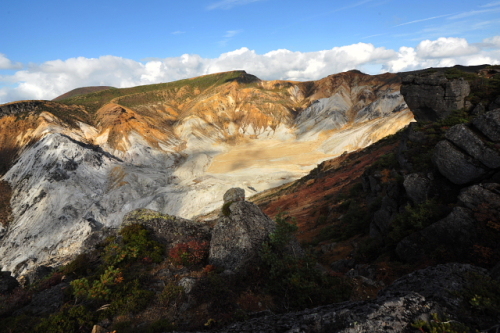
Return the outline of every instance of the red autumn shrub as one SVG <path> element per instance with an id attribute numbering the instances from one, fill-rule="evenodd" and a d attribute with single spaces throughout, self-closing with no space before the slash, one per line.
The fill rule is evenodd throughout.
<path id="1" fill-rule="evenodd" d="M 174 246 L 169 252 L 169 256 L 174 264 L 187 266 L 188 265 L 192 265 L 200 263 L 205 260 L 208 255 L 209 242 L 205 241 L 192 240 L 186 243 L 180 243 Z"/>

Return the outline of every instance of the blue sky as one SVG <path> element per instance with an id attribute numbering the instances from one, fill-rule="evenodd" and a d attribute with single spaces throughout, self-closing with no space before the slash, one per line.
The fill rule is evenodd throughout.
<path id="1" fill-rule="evenodd" d="M 0 77 L 0 103 L 23 99 L 50 99 L 76 87 L 92 85 L 109 85 L 120 87 L 169 81 L 226 70 L 243 69 L 264 79 L 286 79 L 305 80 L 316 79 L 345 70 L 356 68 L 371 74 L 389 71 L 394 72 L 434 66 L 465 65 L 500 62 L 500 1 L 477 0 L 451 1 L 362 0 L 358 1 L 224 0 L 217 1 L 127 0 L 76 1 L 70 0 L 3 0 L 0 16 Z"/>

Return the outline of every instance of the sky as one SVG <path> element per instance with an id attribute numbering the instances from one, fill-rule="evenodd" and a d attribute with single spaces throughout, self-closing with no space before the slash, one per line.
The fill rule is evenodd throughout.
<path id="1" fill-rule="evenodd" d="M 459 65 L 500 64 L 500 1 L 488 0 L 349 0 L 345 1 L 315 0 L 302 1 L 288 0 L 88 0 L 2 0 L 0 17 L 0 103 L 30 99 L 51 99 L 78 87 L 104 85 L 119 88 L 170 81 L 230 70 L 244 70 L 265 80 L 285 79 L 303 81 L 320 79 L 329 75 L 353 69 L 370 74 L 407 71 L 424 68 Z"/>

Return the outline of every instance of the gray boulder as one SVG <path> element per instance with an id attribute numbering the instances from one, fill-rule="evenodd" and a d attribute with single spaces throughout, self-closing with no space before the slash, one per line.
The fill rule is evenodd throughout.
<path id="1" fill-rule="evenodd" d="M 464 124 L 459 124 L 450 128 L 446 133 L 446 138 L 462 149 L 489 168 L 500 168 L 500 153 L 497 151 L 487 146 L 487 145 L 483 140 Z"/>
<path id="2" fill-rule="evenodd" d="M 268 239 L 269 234 L 275 230 L 276 226 L 275 222 L 262 212 L 255 204 L 245 201 L 230 202 L 227 208 L 229 212 L 228 216 L 220 216 L 212 232 L 209 254 L 209 263 L 217 267 L 221 267 L 230 272 L 236 272 L 259 258 L 259 251 L 261 250 L 263 242 Z"/>
<path id="3" fill-rule="evenodd" d="M 500 210 L 500 184 L 492 183 L 486 184 L 474 185 L 466 188 L 461 191 L 458 197 L 460 203 L 471 210 L 475 210 L 478 206 L 482 204 L 486 204 L 490 206 L 494 209 Z"/>
<path id="4" fill-rule="evenodd" d="M 224 194 L 223 199 L 224 203 L 230 202 L 243 201 L 245 200 L 245 193 L 244 189 L 238 188 L 231 188 Z"/>
<path id="5" fill-rule="evenodd" d="M 413 174 L 406 175 L 404 179 L 403 185 L 408 196 L 414 204 L 420 204 L 426 201 L 428 198 L 432 183 L 433 182 L 424 175 L 420 173 L 411 173 Z"/>
<path id="6" fill-rule="evenodd" d="M 492 141 L 496 142 L 500 142 L 500 109 L 497 109 L 486 113 L 473 119 L 472 124 L 478 129 Z"/>
<path id="7" fill-rule="evenodd" d="M 194 239 L 199 240 L 210 240 L 210 229 L 207 224 L 193 221 L 175 216 L 164 214 L 148 209 L 138 209 L 127 214 L 124 219 L 122 226 L 137 223 L 142 225 L 153 232 L 154 237 L 160 242 L 167 245 L 167 249 L 171 248 L 179 243 L 184 243 Z"/>
<path id="8" fill-rule="evenodd" d="M 403 260 L 407 262 L 414 262 L 419 260 L 426 256 L 432 255 L 437 250 L 444 250 L 455 257 L 460 257 L 465 256 L 476 239 L 475 221 L 470 210 L 462 207 L 455 207 L 451 213 L 443 219 L 418 232 L 412 234 L 406 237 L 397 244 L 396 251 L 397 255 Z"/>
<path id="9" fill-rule="evenodd" d="M 487 111 L 486 110 L 485 106 L 481 103 L 479 103 L 472 109 L 471 114 L 474 116 L 478 116 L 483 114 Z"/>
<path id="10" fill-rule="evenodd" d="M 455 312 L 461 307 L 462 300 L 455 294 L 460 292 L 471 283 L 469 276 L 472 273 L 487 275 L 487 270 L 467 264 L 455 263 L 448 263 L 440 265 L 433 266 L 413 272 L 397 280 L 391 285 L 379 292 L 379 296 L 384 297 L 396 297 L 415 292 L 423 296 L 430 301 L 434 301 L 438 303 L 450 313 Z"/>
<path id="11" fill-rule="evenodd" d="M 480 164 L 472 158 L 459 150 L 453 144 L 446 140 L 442 140 L 436 145 L 432 158 L 440 173 L 453 183 L 458 185 L 465 184 L 478 179 L 485 175 L 487 170 Z"/>
<path id="12" fill-rule="evenodd" d="M 403 78 L 401 88 L 401 92 L 408 106 L 413 113 L 417 121 L 434 121 L 445 118 L 454 110 L 460 109 L 464 108 L 465 104 L 464 99 L 470 94 L 470 87 L 468 82 L 462 79 L 452 80 L 448 80 L 442 72 L 435 72 L 433 73 L 425 73 L 414 75 L 409 75 Z"/>

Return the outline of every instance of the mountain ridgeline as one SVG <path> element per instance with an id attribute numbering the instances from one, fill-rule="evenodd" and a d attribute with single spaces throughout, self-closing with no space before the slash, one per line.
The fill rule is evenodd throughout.
<path id="1" fill-rule="evenodd" d="M 23 101 L 0 105 L 0 246 L 2 274 L 0 278 L 0 319 L 7 332 L 150 332 L 214 330 L 220 332 L 288 331 L 301 332 L 483 332 L 495 330 L 500 317 L 500 68 L 485 66 L 430 69 L 406 73 L 370 76 L 354 70 L 311 82 L 263 81 L 240 70 L 167 83 L 121 89 L 102 87 L 75 90 L 52 101 Z"/>

